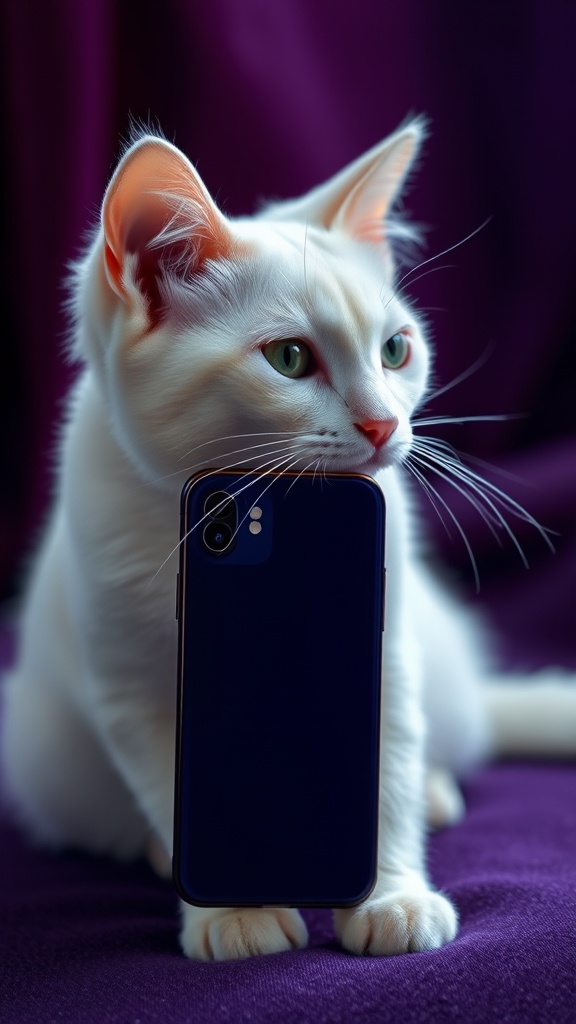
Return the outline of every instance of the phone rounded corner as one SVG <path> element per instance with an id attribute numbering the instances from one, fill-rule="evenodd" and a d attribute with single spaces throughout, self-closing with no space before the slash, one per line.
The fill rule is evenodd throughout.
<path id="1" fill-rule="evenodd" d="M 376 887 L 377 879 L 377 871 L 375 867 L 371 877 L 363 888 L 360 893 L 339 902 L 333 902 L 332 905 L 335 909 L 353 909 L 366 901 L 371 895 Z"/>
<path id="2" fill-rule="evenodd" d="M 171 881 L 177 895 L 182 901 L 187 903 L 190 902 L 181 880 L 179 865 L 175 856 L 173 854 L 171 868 Z"/>
<path id="3" fill-rule="evenodd" d="M 371 494 L 374 501 L 377 507 L 376 515 L 380 522 L 382 533 L 384 535 L 386 528 L 387 507 L 385 490 L 377 478 L 365 473 L 354 474 L 357 480 L 363 483 Z"/>
<path id="4" fill-rule="evenodd" d="M 214 471 L 204 468 L 192 474 L 185 482 L 182 487 L 180 494 L 180 513 L 181 517 L 184 517 L 186 512 L 187 504 L 191 492 L 199 480 Z"/>
<path id="5" fill-rule="evenodd" d="M 188 905 L 204 908 L 215 905 L 212 903 L 199 900 L 195 895 L 188 891 L 182 879 L 179 863 L 175 857 L 173 857 L 172 864 L 172 873 L 171 877 L 173 886 L 179 899 L 183 902 Z"/>

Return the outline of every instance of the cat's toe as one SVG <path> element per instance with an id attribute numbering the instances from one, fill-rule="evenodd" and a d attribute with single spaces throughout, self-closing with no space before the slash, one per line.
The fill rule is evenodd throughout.
<path id="1" fill-rule="evenodd" d="M 185 919 L 181 935 L 181 945 L 186 955 L 194 959 L 214 960 L 240 959 L 270 953 L 276 953 L 304 947 L 308 940 L 307 929 L 299 913 L 291 908 L 269 909 L 245 908 L 216 912 L 199 920 Z"/>
<path id="2" fill-rule="evenodd" d="M 457 930 L 457 915 L 451 903 L 441 894 L 429 890 L 417 891 L 406 890 L 391 893 L 350 910 L 335 910 L 335 922 L 337 933 L 344 947 L 350 951 L 358 954 L 391 955 L 435 949 L 441 947 L 455 937 Z"/>

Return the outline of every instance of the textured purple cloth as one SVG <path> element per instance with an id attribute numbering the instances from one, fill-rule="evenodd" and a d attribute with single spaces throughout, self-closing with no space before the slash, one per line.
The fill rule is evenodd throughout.
<path id="1" fill-rule="evenodd" d="M 255 1024 L 411 1024 L 455 1022 L 513 1024 L 572 1024 L 576 1018 L 576 769 L 573 765 L 496 765 L 476 773 L 466 787 L 468 814 L 464 823 L 431 837 L 429 861 L 433 880 L 454 898 L 462 918 L 458 938 L 440 951 L 389 958 L 362 958 L 345 953 L 335 941 L 330 912 L 304 911 L 311 939 L 307 950 L 229 963 L 209 964 L 187 961 L 178 949 L 176 899 L 170 884 L 159 881 L 145 864 L 123 865 L 75 853 L 55 854 L 32 848 L 4 815 L 0 820 L 0 1020 L 5 1024 L 235 1024 L 245 1021 Z M 0 632 L 0 654 L 7 658 L 10 643 Z"/>
<path id="2" fill-rule="evenodd" d="M 414 273 L 410 293 L 430 318 L 439 388 L 491 352 L 477 372 L 430 403 L 432 415 L 519 413 L 527 418 L 441 429 L 437 433 L 522 479 L 485 472 L 558 534 L 554 558 L 531 527 L 517 526 L 532 569 L 527 573 L 508 539 L 501 550 L 471 505 L 437 481 L 478 554 L 484 608 L 499 632 L 503 659 L 514 665 L 576 664 L 576 372 L 574 267 L 576 154 L 575 7 L 561 0 L 474 2 L 295 0 L 170 0 L 148 6 L 133 0 L 55 0 L 51 4 L 5 3 L 0 8 L 5 196 L 2 356 L 0 375 L 0 598 L 17 593 L 22 558 L 44 513 L 53 463 L 54 425 L 71 373 L 60 356 L 64 333 L 62 274 L 94 219 L 129 117 L 156 119 L 196 163 L 207 184 L 229 213 L 249 212 L 261 197 L 294 195 L 322 180 L 395 128 L 411 112 L 430 115 L 432 133 L 405 207 L 429 228 L 424 258 L 440 253 L 492 218 L 474 239 Z M 431 872 L 461 908 L 462 928 L 456 941 L 439 952 L 385 960 L 348 957 L 333 941 L 329 914 L 310 912 L 311 949 L 250 962 L 210 965 L 188 963 L 178 952 L 174 894 L 143 866 L 125 867 L 72 854 L 54 856 L 31 848 L 3 818 L 0 837 L 0 1021 L 5 1022 L 133 1022 L 386 1022 L 571 1022 L 576 1019 L 576 878 L 575 767 L 511 765 L 489 767 L 470 780 L 466 822 L 431 839 Z M 433 540 L 466 592 L 471 589 L 471 570 L 455 529 L 452 542 L 428 509 Z M 7 661 L 9 641 L 1 635 L 1 659 Z"/>

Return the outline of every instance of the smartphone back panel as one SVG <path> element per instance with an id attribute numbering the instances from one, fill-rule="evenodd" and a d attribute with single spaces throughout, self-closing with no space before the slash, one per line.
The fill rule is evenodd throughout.
<path id="1" fill-rule="evenodd" d="M 378 767 L 385 510 L 381 489 L 369 478 L 351 475 L 281 477 L 220 471 L 195 477 L 183 490 L 179 604 L 179 692 L 175 824 L 174 875 L 179 894 L 190 903 L 213 906 L 260 905 L 352 905 L 367 896 L 375 881 L 378 811 Z M 234 543 L 219 553 L 232 535 Z"/>

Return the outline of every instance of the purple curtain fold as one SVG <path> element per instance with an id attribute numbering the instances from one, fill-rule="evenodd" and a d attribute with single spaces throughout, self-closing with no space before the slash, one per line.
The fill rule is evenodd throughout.
<path id="1" fill-rule="evenodd" d="M 79 253 L 85 232 L 93 223 L 129 117 L 156 123 L 190 155 L 223 208 L 233 214 L 252 210 L 262 198 L 293 195 L 319 182 L 397 126 L 410 113 L 426 113 L 432 130 L 404 207 L 427 227 L 424 260 L 452 247 L 490 218 L 472 239 L 414 272 L 405 287 L 427 314 L 435 347 L 438 390 L 487 354 L 477 371 L 428 404 L 432 415 L 518 414 L 505 422 L 446 427 L 436 433 L 514 476 L 481 470 L 557 534 L 554 557 L 534 529 L 510 519 L 532 566 L 528 573 L 503 529 L 501 549 L 472 505 L 442 480 L 430 478 L 456 514 L 477 555 L 482 586 L 481 598 L 501 634 L 505 659 L 537 665 L 550 659 L 576 665 L 576 358 L 573 240 L 576 236 L 575 74 L 576 7 L 559 0 L 496 4 L 410 1 L 400 4 L 358 0 L 352 5 L 330 0 L 214 0 L 209 4 L 171 0 L 150 8 L 133 2 L 54 0 L 50 3 L 6 3 L 2 7 L 5 232 L 3 366 L 0 376 L 0 585 L 3 596 L 17 589 L 20 568 L 46 508 L 54 462 L 55 425 L 73 372 L 63 357 L 66 323 L 63 308 L 66 264 Z M 444 515 L 452 540 L 425 502 L 432 534 L 454 577 L 471 591 L 472 573 L 464 545 L 448 514 Z"/>

